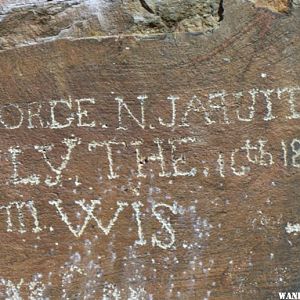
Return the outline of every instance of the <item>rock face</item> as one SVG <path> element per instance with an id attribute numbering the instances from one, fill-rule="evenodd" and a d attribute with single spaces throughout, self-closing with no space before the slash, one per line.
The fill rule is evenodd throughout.
<path id="1" fill-rule="evenodd" d="M 121 34 L 143 34 L 182 31 L 207 32 L 217 28 L 222 17 L 223 9 L 221 0 L 190 0 L 152 1 L 138 0 L 131 1 L 112 0 L 105 0 L 99 1 L 89 0 L 46 1 L 39 0 L 37 1 L 4 1 L 2 9 L 0 7 L 0 13 L 2 13 L 1 32 L 0 49 L 4 49 L 15 46 L 47 39 L 72 37 L 74 38 L 92 36 L 103 36 Z"/>
<path id="2" fill-rule="evenodd" d="M 224 17 L 223 0 L 170 0 L 166 1 L 156 0 L 70 0 L 64 1 L 60 0 L 2 0 L 0 11 L 1 28 L 0 35 L 0 50 L 53 39 L 116 35 L 121 34 L 155 34 L 173 32 L 193 32 L 210 33 L 218 28 Z M 277 13 L 288 13 L 295 7 L 299 6 L 299 0 L 251 0 L 255 7 L 268 9 Z"/>
<path id="3" fill-rule="evenodd" d="M 184 31 L 196 31 L 205 32 L 218 27 L 218 23 L 222 18 L 222 3 L 218 0 L 204 0 L 199 1 L 195 0 L 179 1 L 181 0 L 163 1 L 152 0 L 147 3 L 147 2 L 143 0 L 139 2 L 139 1 L 128 2 L 128 14 L 133 18 L 133 28 L 129 31 L 134 32 L 148 33 L 155 32 Z"/>
<path id="4" fill-rule="evenodd" d="M 216 1 L 81 1 L 12 1 L 2 1 L 0 29 L 0 167 L 0 299 L 196 299 L 279 299 L 279 293 L 298 292 L 300 222 L 299 217 L 300 123 L 300 14 L 297 2 L 273 1 L 246 2 L 231 0 L 223 3 Z"/>
<path id="5" fill-rule="evenodd" d="M 290 8 L 290 6 L 294 5 L 298 1 L 293 2 L 288 0 L 280 0 L 276 1 L 272 0 L 254 0 L 253 3 L 254 3 L 256 7 L 260 7 L 267 8 L 275 12 L 284 13 L 288 12 Z"/>

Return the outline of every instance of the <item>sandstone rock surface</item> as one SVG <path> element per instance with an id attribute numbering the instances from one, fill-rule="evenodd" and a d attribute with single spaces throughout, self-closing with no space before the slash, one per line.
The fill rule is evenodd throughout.
<path id="1" fill-rule="evenodd" d="M 0 34 L 0 293 L 0 299 L 156 299 L 279 299 L 279 292 L 298 292 L 300 233 L 299 205 L 300 153 L 300 13 L 297 1 L 182 1 L 21 1 L 1 1 Z"/>

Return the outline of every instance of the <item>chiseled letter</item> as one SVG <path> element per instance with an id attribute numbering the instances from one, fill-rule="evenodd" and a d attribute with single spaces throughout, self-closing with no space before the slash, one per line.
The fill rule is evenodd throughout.
<path id="1" fill-rule="evenodd" d="M 291 143 L 291 147 L 294 154 L 292 156 L 292 165 L 295 167 L 300 168 L 300 158 L 299 160 L 300 154 L 300 139 L 293 139 L 293 141 Z"/>
<path id="2" fill-rule="evenodd" d="M 62 156 L 61 157 L 62 161 L 60 165 L 61 166 L 56 167 L 51 163 L 48 157 L 48 152 L 52 150 L 54 146 L 53 145 L 49 145 L 35 146 L 35 149 L 40 153 L 41 153 L 46 163 L 50 168 L 56 175 L 54 181 L 52 177 L 53 176 L 48 175 L 45 181 L 46 185 L 51 186 L 49 187 L 57 185 L 62 182 L 61 181 L 62 176 L 62 172 L 67 166 L 70 160 L 72 152 L 75 147 L 81 143 L 81 139 L 76 137 L 72 137 L 74 138 L 66 138 L 61 142 L 67 146 L 67 151 L 66 155 Z"/>
<path id="3" fill-rule="evenodd" d="M 77 103 L 78 107 L 77 114 L 78 118 L 78 122 L 77 126 L 80 127 L 95 127 L 97 122 L 93 121 L 90 123 L 83 122 L 82 118 L 84 117 L 88 117 L 88 111 L 86 110 L 82 110 L 82 103 L 86 102 L 88 103 L 95 104 L 95 99 L 93 98 L 85 98 L 81 99 L 77 99 L 75 100 Z"/>
<path id="4" fill-rule="evenodd" d="M 226 103 L 225 98 L 226 94 L 225 91 L 224 91 L 216 93 L 210 94 L 209 93 L 208 102 L 209 106 L 208 106 L 210 110 L 210 114 L 211 114 L 213 110 L 220 111 L 222 111 L 223 115 L 223 119 L 225 124 L 229 124 L 230 123 L 228 118 L 227 111 Z M 214 123 L 216 123 L 216 121 L 211 119 L 212 118 L 208 117 L 209 124 Z M 219 98 L 219 103 L 215 103 L 215 99 L 218 98 Z"/>
<path id="5" fill-rule="evenodd" d="M 281 99 L 283 93 L 288 93 L 289 97 L 288 100 L 290 107 L 290 115 L 285 118 L 290 119 L 299 119 L 300 117 L 300 111 L 299 113 L 296 109 L 296 105 L 295 92 L 299 92 L 300 91 L 300 87 L 292 87 L 288 88 L 278 88 L 277 91 L 278 99 Z"/>
<path id="6" fill-rule="evenodd" d="M 5 106 L 0 109 L 0 121 L 4 126 L 7 129 L 17 129 L 21 127 L 23 123 L 24 118 L 22 109 L 16 104 L 10 104 L 6 106 Z M 4 107 L 8 108 L 9 107 L 13 107 L 18 111 L 19 117 L 18 123 L 14 125 L 9 125 L 3 118 L 2 112 Z"/>
<path id="7" fill-rule="evenodd" d="M 111 145 L 121 145 L 124 147 L 127 145 L 123 142 L 108 141 L 100 142 L 92 141 L 88 146 L 88 150 L 91 151 L 97 147 L 106 147 L 107 157 L 109 164 L 109 171 L 108 178 L 111 179 L 119 178 L 119 175 L 115 172 L 114 168 L 113 153 Z"/>
<path id="8" fill-rule="evenodd" d="M 153 247 L 157 246 L 163 249 L 168 249 L 172 247 L 175 242 L 175 232 L 171 224 L 167 219 L 163 218 L 163 217 L 159 211 L 160 208 L 166 208 L 170 210 L 174 215 L 176 215 L 178 211 L 176 202 L 172 206 L 164 203 L 154 203 L 152 207 L 152 213 L 162 226 L 162 227 L 170 236 L 170 241 L 167 243 L 163 242 L 158 239 L 156 234 L 152 234 L 152 243 Z"/>
<path id="9" fill-rule="evenodd" d="M 145 122 L 144 105 L 145 101 L 148 97 L 145 95 L 141 95 L 136 98 L 139 100 L 141 109 L 141 121 L 136 118 L 128 107 L 123 98 L 121 97 L 116 97 L 115 99 L 118 103 L 118 119 L 119 125 L 117 129 L 128 130 L 126 129 L 128 128 L 123 126 L 122 117 L 122 113 L 123 109 L 125 109 L 130 117 L 137 123 L 137 125 L 143 129 L 145 128 Z"/>
<path id="10" fill-rule="evenodd" d="M 159 123 L 164 126 L 167 127 L 174 127 L 176 123 L 176 101 L 180 98 L 176 96 L 169 96 L 167 99 L 171 101 L 172 112 L 171 113 L 171 122 L 167 123 L 164 122 L 162 118 L 159 117 Z"/>
<path id="11" fill-rule="evenodd" d="M 25 178 L 20 177 L 18 172 L 19 166 L 22 164 L 18 161 L 17 157 L 22 154 L 22 149 L 21 151 L 20 147 L 10 147 L 8 151 L 10 152 L 11 156 L 12 163 L 13 167 L 13 173 L 11 177 L 11 182 L 15 185 L 21 184 L 28 185 L 26 184 L 34 185 L 38 185 L 40 182 L 39 176 L 35 174 L 33 174 Z"/>
<path id="12" fill-rule="evenodd" d="M 197 172 L 197 168 L 192 168 L 188 171 L 184 171 L 180 170 L 178 165 L 181 164 L 186 164 L 186 160 L 183 156 L 182 153 L 177 159 L 176 151 L 177 149 L 176 144 L 180 144 L 178 145 L 189 143 L 195 143 L 197 138 L 193 137 L 184 137 L 186 138 L 173 139 L 169 139 L 169 144 L 171 145 L 171 149 L 172 163 L 174 171 L 172 175 L 175 176 L 195 176 Z"/>
<path id="13" fill-rule="evenodd" d="M 60 129 L 68 127 L 71 125 L 74 119 L 73 113 L 70 113 L 70 115 L 67 119 L 66 117 L 66 123 L 64 124 L 59 123 L 56 119 L 55 114 L 56 110 L 55 109 L 58 103 L 65 105 L 70 111 L 72 108 L 72 101 L 70 96 L 68 100 L 64 99 L 58 100 L 52 100 L 50 101 L 51 111 L 51 123 L 50 128 L 55 129 Z"/>

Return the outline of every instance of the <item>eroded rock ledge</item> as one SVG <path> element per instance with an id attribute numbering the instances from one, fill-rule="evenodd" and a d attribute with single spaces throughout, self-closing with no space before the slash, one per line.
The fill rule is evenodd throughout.
<path id="1" fill-rule="evenodd" d="M 175 0 L 169 1 L 147 0 L 124 1 L 118 0 L 103 0 L 99 1 L 91 0 L 44 1 L 46 0 L 18 1 L 9 0 L 3 2 L 0 11 L 0 49 L 5 49 L 19 45 L 26 44 L 46 39 L 72 37 L 103 36 L 119 34 L 148 34 L 181 31 L 189 31 L 206 32 L 217 28 L 223 17 L 223 7 L 222 0 L 187 0 L 183 1 Z"/>
<path id="2" fill-rule="evenodd" d="M 208 33 L 218 28 L 226 13 L 224 11 L 223 0 L 174 0 L 168 1 L 148 0 L 55 0 L 2 0 L 0 7 L 0 50 L 6 49 L 58 38 L 75 38 L 124 34 L 153 34 L 171 32 L 197 32 Z M 300 0 L 250 0 L 256 8 L 266 8 L 277 13 L 288 13 L 293 6 L 299 6 Z"/>

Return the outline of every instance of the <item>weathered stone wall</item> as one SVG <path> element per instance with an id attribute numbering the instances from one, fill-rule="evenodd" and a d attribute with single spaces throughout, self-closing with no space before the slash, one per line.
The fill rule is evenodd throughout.
<path id="1" fill-rule="evenodd" d="M 0 299 L 139 299 L 279 299 L 278 292 L 298 292 L 300 221 L 299 217 L 300 121 L 300 17 L 298 1 L 166 1 L 10 1 L 1 2 L 0 41 L 0 252 Z"/>

